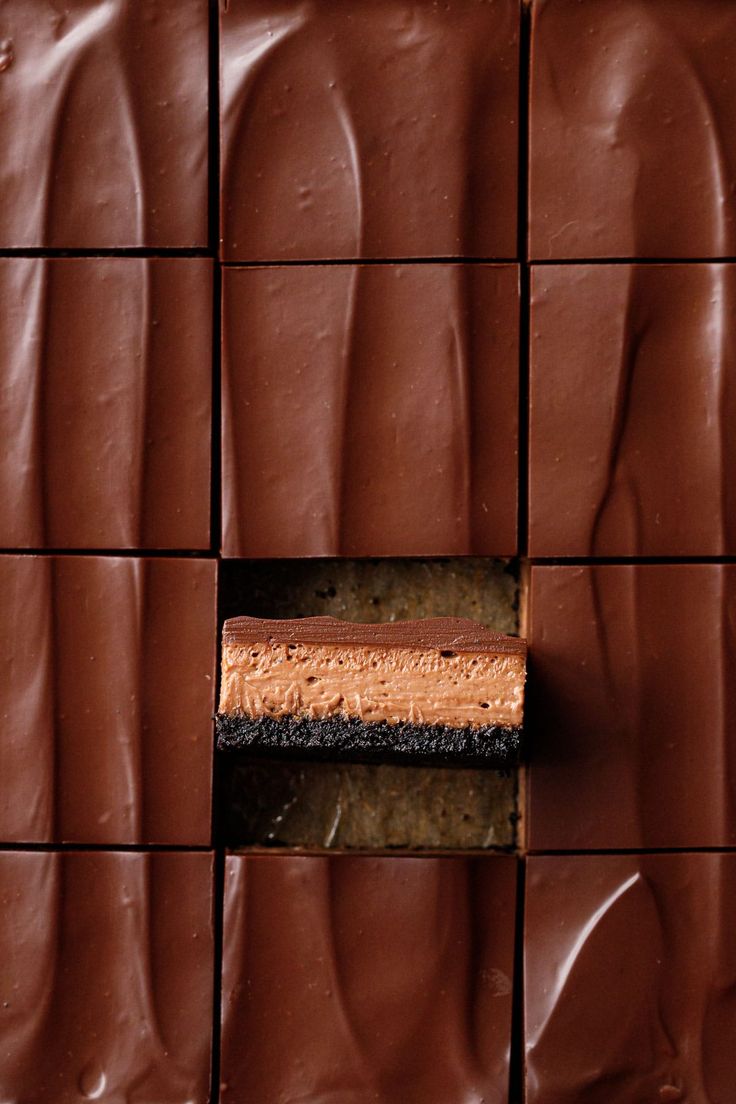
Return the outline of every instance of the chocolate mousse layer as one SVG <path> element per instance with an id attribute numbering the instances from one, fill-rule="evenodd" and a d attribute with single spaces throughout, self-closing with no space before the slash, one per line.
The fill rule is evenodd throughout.
<path id="1" fill-rule="evenodd" d="M 240 749 L 362 759 L 446 760 L 502 766 L 513 764 L 518 756 L 522 725 L 526 651 L 525 641 L 495 633 L 470 620 L 447 618 L 379 624 L 352 624 L 327 616 L 285 621 L 243 617 L 226 621 L 223 633 L 222 677 L 218 723 L 218 746 L 224 750 Z"/>

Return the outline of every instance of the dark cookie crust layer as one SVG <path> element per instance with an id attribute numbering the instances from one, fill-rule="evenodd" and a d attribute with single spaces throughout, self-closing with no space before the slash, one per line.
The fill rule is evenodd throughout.
<path id="1" fill-rule="evenodd" d="M 217 714 L 217 748 L 222 751 L 248 751 L 254 754 L 280 754 L 324 758 L 338 757 L 357 761 L 388 760 L 411 763 L 442 761 L 446 765 L 474 765 L 501 768 L 512 767 L 518 762 L 521 743 L 521 727 L 493 725 L 461 729 L 448 726 L 377 722 L 366 723 L 357 718 L 340 716 L 318 719 L 299 717 L 276 719 L 269 717 L 254 718 L 241 714 Z"/>

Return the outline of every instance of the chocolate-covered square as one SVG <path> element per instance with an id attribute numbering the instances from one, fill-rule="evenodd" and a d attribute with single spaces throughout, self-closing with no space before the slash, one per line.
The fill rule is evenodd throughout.
<path id="1" fill-rule="evenodd" d="M 530 1104 L 606 1104 L 635 1101 L 669 1104 L 731 1100 L 734 1086 L 733 1040 L 736 1033 L 736 1009 L 733 998 L 736 976 L 733 921 L 736 910 L 736 853 L 685 853 L 532 857 L 528 862 L 525 922 L 525 999 L 526 1101 Z"/>
<path id="2" fill-rule="evenodd" d="M 0 842 L 206 845 L 210 843 L 216 629 L 215 564 L 211 560 L 0 556 L 0 717 Z"/>
<path id="3" fill-rule="evenodd" d="M 222 1012 L 221 1103 L 273 1104 L 276 1100 L 337 1100 L 360 1104 L 498 1104 L 507 1100 L 514 946 L 516 860 L 509 856 L 446 859 L 401 857 L 284 857 L 232 855 L 226 861 Z"/>
<path id="4" fill-rule="evenodd" d="M 736 553 L 736 326 L 736 265 L 714 264 L 536 266 L 533 272 L 531 316 L 531 397 L 529 483 L 529 550 L 532 557 L 715 556 Z"/>
<path id="5" fill-rule="evenodd" d="M 204 1104 L 209 1101 L 213 974 L 212 887 L 213 863 L 210 853 L 28 852 L 0 852 L 0 1097 L 5 1100 L 63 1104 L 92 1100 L 107 1104 L 117 1101 Z"/>
<path id="6" fill-rule="evenodd" d="M 736 845 L 736 792 L 732 763 L 736 749 L 736 565 L 699 564 L 653 565 L 535 566 L 531 568 L 529 639 L 531 663 L 527 724 L 532 749 L 528 795 L 529 846 L 534 850 L 564 850 L 715 847 Z"/>
<path id="7" fill-rule="evenodd" d="M 517 189 L 520 7 L 517 0 L 447 0 L 441 4 L 423 0 L 408 7 L 402 0 L 315 0 L 306 7 L 300 0 L 228 0 L 221 13 L 222 248 L 225 259 L 234 261 L 436 257 L 463 256 L 509 259 L 517 257 Z"/>
<path id="8" fill-rule="evenodd" d="M 657 258 L 716 258 L 736 255 L 736 20 L 729 0 L 532 0 L 530 147 L 530 249 L 534 259 L 642 257 Z"/>
<path id="9" fill-rule="evenodd" d="M 212 264 L 207 259 L 157 259 L 111 257 L 74 259 L 0 258 L 0 439 L 0 547 L 62 549 L 208 549 L 210 545 L 210 493 L 212 322 Z"/>
<path id="10" fill-rule="evenodd" d="M 519 288 L 517 266 L 428 264 L 424 265 L 300 266 L 227 269 L 224 274 L 223 398 L 223 553 L 229 557 L 511 555 L 516 549 Z"/>
<path id="11" fill-rule="evenodd" d="M 176 248 L 208 246 L 208 0 L 64 0 L 4 0 L 0 17 L 0 147 L 0 248 L 100 249 L 126 247 Z"/>

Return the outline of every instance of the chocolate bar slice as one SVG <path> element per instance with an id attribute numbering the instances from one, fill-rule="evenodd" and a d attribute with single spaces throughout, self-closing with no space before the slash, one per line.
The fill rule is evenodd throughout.
<path id="1" fill-rule="evenodd" d="M 314 265 L 225 269 L 223 273 L 222 488 L 222 553 L 227 558 L 514 556 L 517 550 L 519 312 L 519 273 L 517 265 L 432 264 Z"/>
<path id="2" fill-rule="evenodd" d="M 513 996 L 517 859 L 507 855 L 462 857 L 254 855 L 229 854 L 225 867 L 220 1104 L 499 1104 L 507 1100 Z"/>
<path id="3" fill-rule="evenodd" d="M 213 978 L 213 856 L 210 852 L 31 851 L 0 851 L 0 1100 L 38 1104 L 82 1104 L 86 1101 L 170 1104 L 206 1104 L 210 1097 Z"/>
<path id="4" fill-rule="evenodd" d="M 0 681 L 0 714 L 3 718 L 0 754 L 0 849 L 8 844 L 201 847 L 210 843 L 216 616 L 216 567 L 211 559 L 163 557 L 1 555 L 0 560 L 0 654 L 3 658 L 3 677 Z M 177 704 L 183 715 L 171 726 L 171 641 L 176 640 Z M 10 1098 L 0 1082 L 0 1102 Z"/>
<path id="5" fill-rule="evenodd" d="M 328 616 L 282 621 L 239 616 L 225 622 L 223 634 L 222 678 L 218 725 L 219 749 L 371 760 L 436 761 L 508 766 L 517 760 L 521 740 L 526 642 L 496 633 L 470 620 L 447 618 L 379 624 L 352 624 Z"/>
<path id="6" fill-rule="evenodd" d="M 733 1001 L 736 967 L 733 946 L 733 917 L 736 910 L 736 853 L 661 853 L 534 855 L 527 862 L 524 955 L 526 1104 L 608 1104 L 639 1101 L 660 1104 L 705 1104 L 734 1101 L 734 1063 L 731 1050 L 736 1029 L 736 1008 Z"/>
<path id="7" fill-rule="evenodd" d="M 221 114 L 221 229 L 223 260 L 260 261 L 453 256 L 509 258 L 516 253 L 520 8 L 519 0 L 448 0 L 407 4 L 403 0 L 229 0 L 220 4 Z"/>

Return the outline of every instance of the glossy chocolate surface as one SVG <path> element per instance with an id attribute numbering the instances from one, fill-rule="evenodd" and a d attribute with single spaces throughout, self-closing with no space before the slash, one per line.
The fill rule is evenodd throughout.
<path id="1" fill-rule="evenodd" d="M 516 863 L 511 856 L 457 859 L 230 856 L 226 866 L 222 1030 L 221 1101 L 272 1104 L 277 1100 L 331 1100 L 361 1104 L 499 1104 L 507 1100 L 513 966 Z"/>
<path id="2" fill-rule="evenodd" d="M 534 269 L 531 323 L 532 332 L 529 547 L 532 556 L 712 556 L 736 553 L 736 307 L 736 266 L 730 264 L 626 265 L 539 266 Z"/>
<path id="3" fill-rule="evenodd" d="M 734 1083 L 733 1039 L 736 1032 L 736 1009 L 732 996 L 736 982 L 733 918 L 736 910 L 736 854 L 683 854 L 532 857 L 528 862 L 525 955 L 527 1104 L 608 1104 L 633 1101 L 657 1104 L 721 1104 L 732 1099 Z"/>
<path id="4" fill-rule="evenodd" d="M 0 1095 L 3 1100 L 43 1104 L 82 1104 L 86 1100 L 206 1104 L 209 1097 L 213 970 L 212 896 L 213 863 L 211 854 L 86 852 L 58 853 L 0 852 L 0 1039 Z"/>
<path id="5" fill-rule="evenodd" d="M 736 20 L 730 0 L 535 0 L 532 9 L 529 232 L 532 258 L 544 259 L 615 257 L 695 258 L 736 256 Z"/>
<path id="6" fill-rule="evenodd" d="M 0 258 L 0 439 L 0 548 L 147 549 L 210 548 L 210 486 L 212 282 L 211 262 L 205 259 L 150 259 L 119 257 L 74 259 Z"/>
<path id="7" fill-rule="evenodd" d="M 736 747 L 736 565 L 679 565 L 532 567 L 529 636 L 532 662 L 527 718 L 532 747 L 528 793 L 529 843 L 533 850 L 562 850 L 716 847 L 736 844 L 736 797 L 732 765 Z"/>
<path id="8" fill-rule="evenodd" d="M 0 170 L 0 247 L 114 248 L 121 247 L 203 247 L 207 245 L 208 71 L 208 0 L 53 0 L 4 0 L 0 22 L 0 144 L 4 150 Z"/>
<path id="9" fill-rule="evenodd" d="M 449 0 L 442 4 L 401 0 L 316 0 L 307 7 L 297 0 L 228 0 L 221 17 L 222 168 L 222 240 L 225 259 L 241 261 L 474 256 L 509 259 L 517 255 L 518 68 L 520 8 L 517 0 Z"/>
<path id="10" fill-rule="evenodd" d="M 0 842 L 68 842 L 98 844 L 209 844 L 216 634 L 215 565 L 212 561 L 125 558 L 4 556 L 0 558 L 0 649 L 4 672 L 0 685 L 0 714 L 4 720 L 0 745 Z"/>
<path id="11" fill-rule="evenodd" d="M 264 557 L 513 554 L 516 545 L 518 386 L 518 274 L 516 266 L 431 265 L 315 266 L 225 270 L 224 277 L 223 450 L 223 551 L 226 556 Z"/>
<path id="12" fill-rule="evenodd" d="M 458 652 L 486 652 L 506 654 L 526 654 L 526 641 L 497 633 L 472 620 L 454 617 L 441 617 L 410 621 L 399 621 L 376 623 L 355 623 L 328 616 L 291 619 L 272 619 L 244 616 L 226 620 L 223 629 L 223 643 L 271 641 L 277 643 L 300 643 L 412 648 L 423 649 L 451 649 Z"/>

